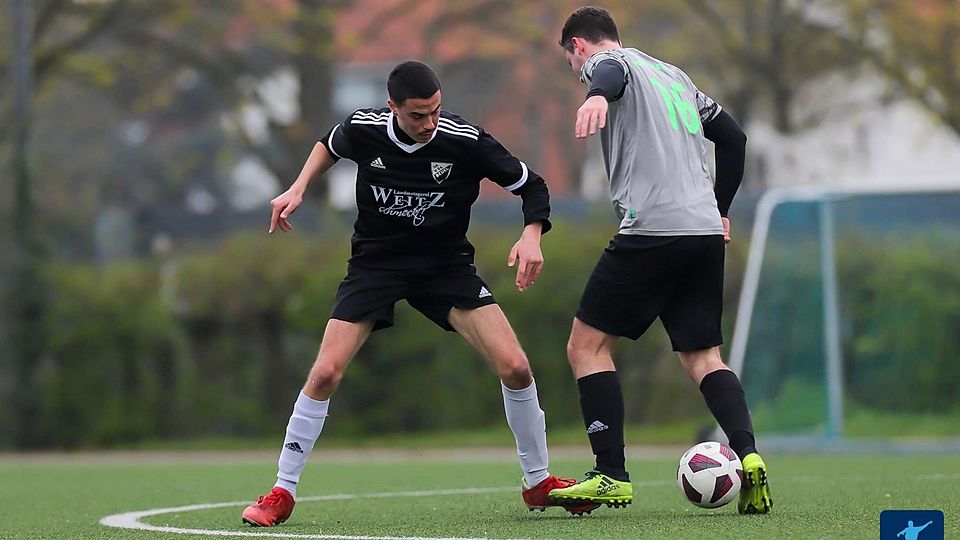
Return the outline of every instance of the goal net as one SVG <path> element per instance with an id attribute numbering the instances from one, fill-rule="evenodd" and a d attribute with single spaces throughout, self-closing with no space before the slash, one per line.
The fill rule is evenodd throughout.
<path id="1" fill-rule="evenodd" d="M 939 184 L 906 183 L 893 188 L 833 188 L 824 186 L 780 189 L 767 192 L 759 203 L 730 353 L 730 365 L 742 378 L 761 447 L 842 450 L 850 448 L 960 450 L 960 182 Z"/>

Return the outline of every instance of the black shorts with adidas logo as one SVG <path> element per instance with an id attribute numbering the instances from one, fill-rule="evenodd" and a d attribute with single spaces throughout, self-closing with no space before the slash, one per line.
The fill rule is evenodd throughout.
<path id="1" fill-rule="evenodd" d="M 582 322 L 611 335 L 637 340 L 656 319 L 660 318 L 675 351 L 688 352 L 703 350 L 722 344 L 721 324 L 725 246 L 722 235 L 660 237 L 617 234 L 612 240 L 599 259 L 585 287 L 576 316 Z"/>
<path id="2" fill-rule="evenodd" d="M 374 321 L 374 330 L 392 327 L 394 323 L 394 306 L 397 301 L 404 299 L 415 309 L 446 331 L 455 331 L 447 320 L 451 308 L 472 309 L 497 303 L 486 283 L 477 275 L 475 266 L 464 264 L 418 269 L 382 269 L 365 267 L 352 263 L 348 267 L 347 275 L 341 282 L 337 292 L 331 318 L 349 322 Z"/>

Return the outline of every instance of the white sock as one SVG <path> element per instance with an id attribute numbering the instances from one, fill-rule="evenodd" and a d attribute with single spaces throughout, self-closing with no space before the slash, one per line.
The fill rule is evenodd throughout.
<path id="1" fill-rule="evenodd" d="M 545 413 L 540 409 L 535 381 L 527 388 L 519 390 L 514 390 L 507 387 L 501 382 L 505 411 L 508 424 L 513 432 L 516 440 L 519 459 L 526 483 L 530 487 L 535 486 L 548 477 L 548 454 L 546 438 Z"/>
<path id="2" fill-rule="evenodd" d="M 329 399 L 322 401 L 315 400 L 307 396 L 301 391 L 295 403 L 287 428 L 283 446 L 279 457 L 277 481 L 276 486 L 286 489 L 295 497 L 297 484 L 315 443 L 322 430 L 329 406 Z"/>

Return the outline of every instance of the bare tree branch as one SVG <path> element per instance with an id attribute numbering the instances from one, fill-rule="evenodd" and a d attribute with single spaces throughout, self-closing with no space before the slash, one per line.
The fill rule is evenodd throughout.
<path id="1" fill-rule="evenodd" d="M 105 9 L 99 11 L 84 31 L 70 39 L 37 53 L 35 63 L 34 75 L 38 85 L 41 85 L 46 75 L 58 65 L 66 59 L 67 55 L 85 47 L 116 23 L 120 15 L 127 5 L 129 0 L 115 0 Z"/>
<path id="2" fill-rule="evenodd" d="M 212 58 L 197 48 L 193 47 L 181 40 L 173 39 L 148 29 L 140 28 L 125 28 L 119 30 L 116 34 L 119 40 L 137 49 L 147 50 L 153 47 L 160 47 L 173 58 L 179 60 L 192 67 L 208 75 L 215 84 L 222 87 L 232 85 L 235 81 L 234 77 L 239 73 L 247 73 L 253 70 L 242 55 L 219 51 L 217 58 Z"/>
<path id="3" fill-rule="evenodd" d="M 885 28 L 890 43 L 878 47 L 867 43 L 865 38 L 866 32 L 840 30 L 810 23 L 814 27 L 824 32 L 828 32 L 847 47 L 857 51 L 862 59 L 898 86 L 906 97 L 915 101 L 931 112 L 937 115 L 947 127 L 960 134 L 960 109 L 949 101 L 954 94 L 949 92 L 957 87 L 958 81 L 951 75 L 957 67 L 952 62 L 955 47 L 949 45 L 956 40 L 957 26 L 947 22 L 943 36 L 944 42 L 927 57 L 914 46 L 897 35 L 889 27 Z M 931 72 L 932 65 L 944 71 L 939 76 Z M 919 70 L 924 74 L 919 81 L 915 74 Z M 885 19 L 884 26 L 890 22 Z"/>
<path id="4" fill-rule="evenodd" d="M 54 21 L 64 10 L 68 5 L 68 0 L 49 0 L 41 8 L 36 16 L 33 33 L 35 42 L 39 42 L 48 29 L 51 28 Z"/>
<path id="5" fill-rule="evenodd" d="M 764 61 L 755 51 L 755 49 L 744 47 L 736 32 L 719 12 L 705 0 L 685 0 L 688 6 L 704 23 L 708 30 L 716 36 L 715 42 L 729 55 L 737 57 L 744 57 L 747 62 L 755 64 Z"/>

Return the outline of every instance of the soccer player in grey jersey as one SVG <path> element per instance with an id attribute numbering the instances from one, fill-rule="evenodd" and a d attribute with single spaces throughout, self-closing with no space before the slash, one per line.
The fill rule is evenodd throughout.
<path id="1" fill-rule="evenodd" d="M 615 211 L 620 220 L 619 231 L 599 260 L 584 289 L 568 343 L 568 357 L 578 384 L 584 421 L 597 464 L 580 483 L 550 492 L 557 500 L 601 503 L 624 507 L 633 497 L 624 457 L 624 403 L 611 350 L 620 336 L 638 339 L 659 316 L 688 375 L 699 386 L 708 407 L 728 437 L 730 445 L 743 462 L 745 476 L 738 506 L 739 513 L 767 513 L 772 506 L 764 462 L 756 451 L 753 429 L 741 381 L 723 362 L 720 355 L 724 244 L 730 240 L 727 212 L 742 178 L 746 137 L 735 120 L 695 86 L 682 70 L 635 49 L 622 47 L 613 17 L 601 7 L 582 7 L 570 15 L 563 28 L 560 43 L 570 66 L 590 88 L 576 118 L 575 136 L 582 139 L 599 133 Z M 704 136 L 716 144 L 717 182 L 711 180 L 706 160 Z"/>

